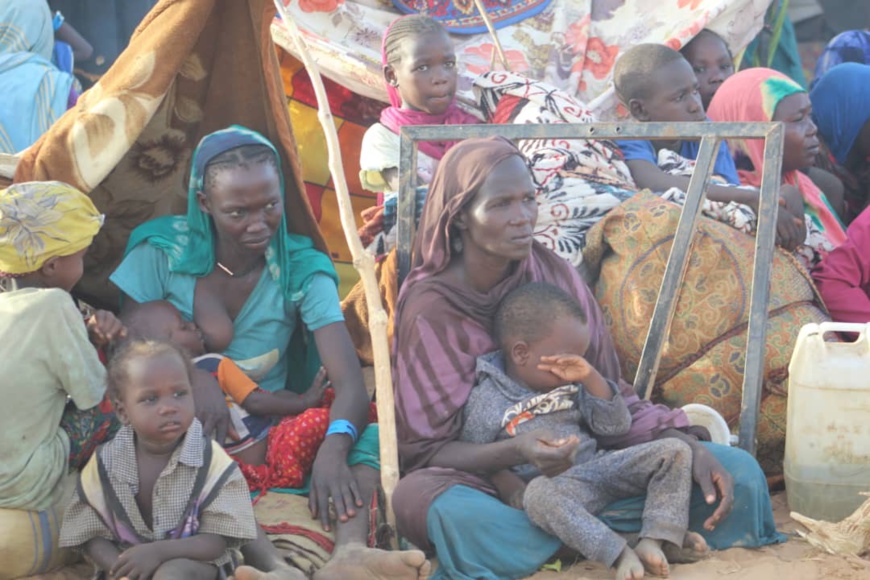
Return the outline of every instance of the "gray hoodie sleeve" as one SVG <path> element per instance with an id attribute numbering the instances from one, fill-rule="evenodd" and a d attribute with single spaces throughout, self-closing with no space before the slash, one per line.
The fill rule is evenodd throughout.
<path id="1" fill-rule="evenodd" d="M 485 379 L 472 389 L 463 411 L 463 426 L 460 437 L 460 441 L 483 444 L 495 442 L 501 430 L 501 422 L 506 408 L 504 398 L 494 386 L 489 379 Z"/>
<path id="2" fill-rule="evenodd" d="M 628 432 L 631 426 L 632 418 L 625 401 L 620 392 L 618 385 L 612 381 L 606 380 L 614 394 L 610 401 L 590 395 L 582 384 L 578 396 L 578 404 L 584 421 L 592 432 L 597 435 L 610 436 L 622 435 Z"/>

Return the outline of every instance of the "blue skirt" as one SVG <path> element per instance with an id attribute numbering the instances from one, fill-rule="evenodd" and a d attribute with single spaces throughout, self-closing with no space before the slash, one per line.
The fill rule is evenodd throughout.
<path id="1" fill-rule="evenodd" d="M 493 580 L 523 578 L 536 572 L 562 545 L 560 540 L 535 527 L 523 511 L 511 508 L 492 496 L 466 486 L 457 485 L 444 492 L 431 504 L 427 517 L 427 528 L 430 542 L 438 559 L 438 567 L 432 578 L 458 580 Z M 701 534 L 712 549 L 720 550 L 732 547 L 752 548 L 786 541 L 786 536 L 776 531 L 766 480 L 755 459 L 743 450 L 715 444 L 704 444 L 734 479 L 734 504 L 731 514 L 712 532 L 703 529 L 703 523 L 713 512 L 716 506 L 707 505 L 699 486 L 694 485 L 691 499 L 689 529 Z M 616 501 L 598 516 L 617 532 L 635 533 L 640 532 L 645 496 Z"/>

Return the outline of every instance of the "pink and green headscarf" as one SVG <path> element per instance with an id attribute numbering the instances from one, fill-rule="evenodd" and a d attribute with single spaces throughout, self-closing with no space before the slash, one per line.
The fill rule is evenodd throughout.
<path id="1" fill-rule="evenodd" d="M 780 72 L 765 68 L 750 68 L 739 72 L 727 79 L 720 87 L 714 96 L 707 113 L 710 120 L 722 122 L 772 122 L 778 104 L 785 98 L 794 94 L 806 93 L 805 89 Z M 823 192 L 801 171 L 789 171 L 782 174 L 782 183 L 797 187 L 803 195 L 805 211 L 824 234 L 835 248 L 845 241 L 845 228 L 833 210 Z M 741 183 L 760 188 L 764 153 L 764 141 L 759 139 L 744 140 L 739 139 L 729 142 L 732 151 L 740 151 L 752 162 L 753 170 L 739 170 Z"/>

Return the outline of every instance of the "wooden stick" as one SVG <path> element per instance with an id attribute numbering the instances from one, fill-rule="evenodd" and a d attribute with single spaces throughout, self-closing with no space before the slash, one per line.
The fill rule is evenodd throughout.
<path id="1" fill-rule="evenodd" d="M 510 69 L 507 58 L 499 39 L 496 31 L 489 17 L 483 4 L 483 0 L 474 0 L 474 3 L 483 20 L 488 31 L 493 40 L 495 51 L 497 52 L 505 71 L 510 72 Z"/>
<path id="2" fill-rule="evenodd" d="M 338 135 L 333 120 L 326 92 L 319 69 L 312 57 L 297 25 L 281 0 L 275 0 L 275 5 L 307 71 L 314 89 L 318 104 L 318 117 L 325 135 L 328 152 L 328 164 L 336 193 L 341 222 L 349 248 L 353 257 L 353 263 L 363 282 L 369 317 L 369 328 L 372 340 L 380 441 L 381 482 L 386 500 L 387 520 L 395 532 L 395 516 L 392 508 L 391 497 L 399 479 L 399 471 L 394 399 L 387 328 L 388 318 L 383 307 L 375 271 L 375 260 L 373 254 L 365 250 L 358 234 L 349 192 L 343 169 Z M 393 533 L 391 540 L 393 547 L 397 547 L 397 534 Z"/>

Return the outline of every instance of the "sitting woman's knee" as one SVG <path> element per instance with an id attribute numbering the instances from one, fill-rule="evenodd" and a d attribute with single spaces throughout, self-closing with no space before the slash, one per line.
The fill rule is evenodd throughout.
<path id="1" fill-rule="evenodd" d="M 152 580 L 214 580 L 218 578 L 218 570 L 213 564 L 186 559 L 175 559 L 165 562 L 159 566 L 153 575 Z"/>

